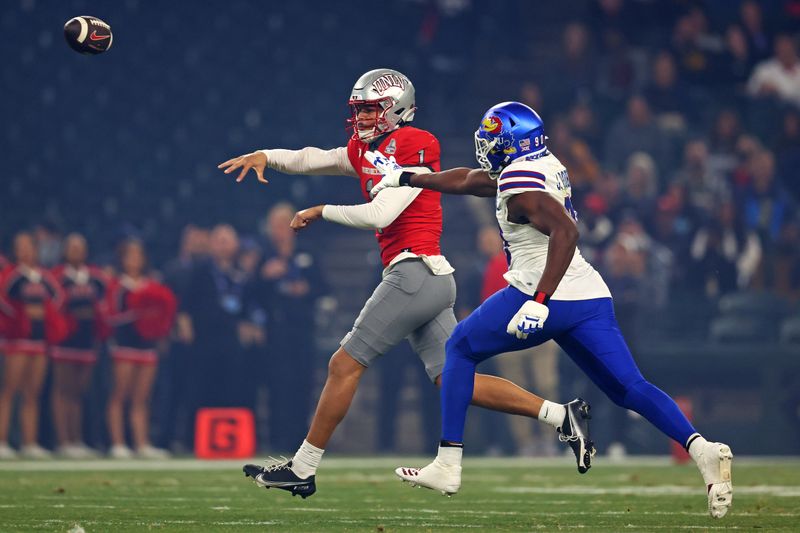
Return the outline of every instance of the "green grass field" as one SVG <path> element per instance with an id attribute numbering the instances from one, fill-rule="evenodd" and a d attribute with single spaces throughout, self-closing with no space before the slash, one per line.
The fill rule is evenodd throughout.
<path id="1" fill-rule="evenodd" d="M 0 530 L 4 532 L 33 531 L 68 531 L 78 525 L 88 533 L 132 531 L 386 531 L 455 531 L 468 528 L 479 531 L 583 530 L 588 532 L 709 530 L 728 529 L 771 531 L 800 531 L 800 460 L 773 461 L 736 459 L 734 463 L 734 507 L 721 521 L 708 518 L 702 481 L 693 465 L 672 466 L 665 458 L 612 463 L 600 456 L 591 472 L 581 477 L 567 459 L 467 459 L 461 493 L 449 499 L 426 489 L 414 489 L 396 479 L 391 471 L 398 464 L 419 465 L 423 460 L 326 458 L 317 478 L 318 493 L 305 501 L 284 491 L 260 489 L 242 475 L 239 462 L 202 462 L 191 460 L 160 462 L 0 462 Z"/>

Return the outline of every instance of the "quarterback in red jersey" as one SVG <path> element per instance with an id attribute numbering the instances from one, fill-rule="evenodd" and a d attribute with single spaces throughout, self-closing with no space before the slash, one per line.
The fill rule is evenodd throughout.
<path id="1" fill-rule="evenodd" d="M 296 150 L 271 149 L 254 152 L 227 161 L 219 166 L 229 173 L 241 168 L 236 181 L 241 181 L 252 168 L 259 180 L 266 183 L 263 170 L 268 167 L 287 174 L 342 175 L 357 178 L 366 203 L 358 205 L 320 205 L 298 212 L 290 225 L 299 231 L 320 218 L 347 226 L 375 231 L 385 269 L 382 279 L 329 363 L 328 376 L 307 436 L 292 459 L 267 466 L 245 465 L 244 472 L 261 486 L 281 488 L 306 498 L 316 491 L 315 474 L 328 441 L 348 410 L 362 374 L 370 363 L 406 338 L 422 361 L 431 380 L 439 386 L 444 363 L 445 343 L 456 324 L 453 308 L 455 297 L 453 269 L 441 252 L 442 211 L 439 192 L 397 187 L 372 199 L 370 192 L 382 176 L 365 157 L 367 152 L 376 148 L 394 156 L 398 163 L 418 173 L 439 171 L 440 167 L 440 144 L 432 133 L 410 126 L 416 110 L 413 85 L 405 75 L 391 69 L 378 69 L 366 73 L 356 82 L 350 97 L 352 135 L 346 147 L 324 150 L 312 147 Z M 562 405 L 546 401 L 501 378 L 477 374 L 472 403 L 491 409 L 537 418 L 557 427 L 564 425 L 567 409 Z"/>

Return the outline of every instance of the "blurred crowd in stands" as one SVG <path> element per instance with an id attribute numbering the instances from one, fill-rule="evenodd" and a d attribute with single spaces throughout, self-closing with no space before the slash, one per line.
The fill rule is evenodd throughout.
<path id="1" fill-rule="evenodd" d="M 130 277 L 149 278 L 175 295 L 178 309 L 170 333 L 156 340 L 131 339 L 130 321 L 110 319 L 105 332 L 85 326 L 94 336 L 79 349 L 101 354 L 92 373 L 95 356 L 55 358 L 49 374 L 39 345 L 28 354 L 5 333 L 6 364 L 0 396 L 0 455 L 14 456 L 9 439 L 31 458 L 46 454 L 36 443 L 38 405 L 45 405 L 43 440 L 66 456 L 86 456 L 85 439 L 117 456 L 162 457 L 165 452 L 150 442 L 148 417 L 154 421 L 157 445 L 189 450 L 194 412 L 200 406 L 244 405 L 268 412 L 270 448 L 291 450 L 302 437 L 314 395 L 314 369 L 321 366 L 308 311 L 334 293 L 342 310 L 333 335 L 343 335 L 363 300 L 356 283 L 369 287 L 380 269 L 367 251 L 346 245 L 355 230 L 339 229 L 303 235 L 301 248 L 288 226 L 293 210 L 284 199 L 304 207 L 318 203 L 359 203 L 359 193 L 328 179 L 270 176 L 270 189 L 238 188 L 213 170 L 220 160 L 261 147 L 344 146 L 344 104 L 353 81 L 364 71 L 384 65 L 406 72 L 418 88 L 418 124 L 441 137 L 444 166 L 473 165 L 471 136 L 483 111 L 497 101 L 517 99 L 530 105 L 544 117 L 549 147 L 568 168 L 579 218 L 582 252 L 603 274 L 612 291 L 622 327 L 630 341 L 667 335 L 704 340 L 724 295 L 751 290 L 774 297 L 764 305 L 780 312 L 771 324 L 756 323 L 750 340 L 775 341 L 778 325 L 800 302 L 800 0 L 582 0 L 563 5 L 517 0 L 393 0 L 386 3 L 372 46 L 356 46 L 340 36 L 354 15 L 324 1 L 273 5 L 266 10 L 235 0 L 224 10 L 197 4 L 197 21 L 215 20 L 214 31 L 199 41 L 177 8 L 154 14 L 152 6 L 130 0 L 108 8 L 111 26 L 157 20 L 175 30 L 184 47 L 164 45 L 162 32 L 152 32 L 140 50 L 119 40 L 108 54 L 79 64 L 70 50 L 58 51 L 35 1 L 2 9 L 7 31 L 41 36 L 1 67 L 10 96 L 0 100 L 9 150 L 4 156 L 2 250 L 6 257 L 5 282 L 20 274 L 46 286 L 31 312 L 44 321 L 46 300 L 70 297 L 64 275 L 96 286 L 95 297 L 111 308 L 83 310 L 87 325 L 96 313 L 123 314 L 104 294 Z M 457 268 L 461 316 L 476 306 L 498 270 L 490 206 L 446 199 L 443 247 Z M 512 362 L 502 372 L 546 396 L 559 389 L 555 354 L 536 357 L 537 370 Z M 384 426 L 397 408 L 398 368 L 386 366 L 385 384 L 395 392 L 378 421 Z M 232 60 L 234 69 L 256 69 L 257 84 L 218 75 Z M 518 450 L 535 448 L 527 429 L 511 429 Z M 391 450 L 395 428 L 381 427 L 379 449 Z M 73 89 L 79 79 L 92 80 L 92 97 Z M 15 433 L 11 406 L 20 393 L 19 433 Z M 13 309 L 16 290 L 5 284 L 0 295 Z M 435 408 L 426 410 L 425 427 L 435 433 Z M 135 350 L 133 359 L 113 355 L 119 346 Z M 224 37 L 238 25 L 244 44 Z M 26 335 L 46 340 L 44 329 L 28 328 Z M 88 395 L 88 414 L 81 419 L 80 399 Z M 268 207 L 269 214 L 259 231 L 254 225 Z M 94 265 L 90 275 L 77 273 L 83 263 Z M 12 359 L 26 362 L 10 373 Z M 89 143 L 83 131 L 98 133 Z"/>
<path id="2" fill-rule="evenodd" d="M 623 322 L 630 322 L 648 308 L 662 310 L 675 299 L 688 299 L 696 305 L 713 305 L 722 294 L 752 289 L 771 292 L 795 304 L 800 298 L 800 67 L 798 48 L 800 4 L 796 2 L 661 2 L 660 32 L 651 33 L 637 23 L 637 11 L 658 9 L 653 3 L 616 0 L 596 1 L 592 17 L 564 25 L 560 51 L 549 59 L 542 75 L 524 81 L 519 98 L 543 113 L 551 148 L 569 170 L 580 218 L 582 252 L 605 274 Z"/>

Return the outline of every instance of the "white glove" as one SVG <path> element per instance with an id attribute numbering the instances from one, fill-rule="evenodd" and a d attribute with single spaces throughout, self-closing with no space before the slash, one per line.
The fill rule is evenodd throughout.
<path id="1" fill-rule="evenodd" d="M 514 335 L 519 339 L 526 339 L 530 333 L 534 333 L 541 330 L 549 314 L 549 309 L 547 306 L 532 300 L 527 300 L 507 324 L 507 334 Z"/>
<path id="2" fill-rule="evenodd" d="M 387 157 L 379 151 L 367 151 L 364 156 L 378 171 L 382 176 L 382 180 L 373 187 L 370 192 L 372 199 L 382 190 L 388 187 L 400 187 L 399 181 L 404 169 L 398 164 L 393 156 Z"/>

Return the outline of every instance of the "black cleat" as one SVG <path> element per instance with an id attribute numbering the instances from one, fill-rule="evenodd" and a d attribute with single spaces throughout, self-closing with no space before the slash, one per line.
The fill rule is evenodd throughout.
<path id="1" fill-rule="evenodd" d="M 312 495 L 316 492 L 315 478 L 314 474 L 304 479 L 298 477 L 291 469 L 292 464 L 291 460 L 283 460 L 283 461 L 263 466 L 251 464 L 244 465 L 243 470 L 245 476 L 253 479 L 256 484 L 267 489 L 272 488 L 277 488 L 291 492 L 293 496 L 299 495 L 304 499 Z"/>
<path id="2" fill-rule="evenodd" d="M 596 452 L 594 444 L 589 435 L 590 406 L 584 399 L 577 398 L 563 406 L 566 408 L 566 415 L 561 427 L 557 428 L 560 440 L 567 443 L 572 449 L 576 457 L 578 471 L 582 474 L 586 473 L 591 467 L 592 458 Z"/>

